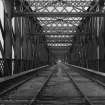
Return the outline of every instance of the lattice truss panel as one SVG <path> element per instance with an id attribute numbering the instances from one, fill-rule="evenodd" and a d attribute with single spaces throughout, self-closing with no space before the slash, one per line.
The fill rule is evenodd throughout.
<path id="1" fill-rule="evenodd" d="M 72 38 L 74 37 L 70 37 L 68 38 L 69 35 L 63 35 L 63 38 L 62 35 L 59 34 L 62 33 L 72 33 L 76 32 L 76 28 L 79 24 L 81 19 L 83 18 L 79 17 L 55 17 L 57 16 L 53 17 L 49 17 L 45 16 L 47 17 L 38 17 L 38 19 L 40 23 L 43 28 L 43 32 L 48 33 L 58 33 L 59 35 L 46 35 L 48 44 L 48 46 L 63 47 L 70 47 L 72 44 Z M 86 11 L 88 8 L 90 4 L 93 0 L 26 0 L 29 4 L 29 5 L 33 11 L 34 12 L 43 13 L 41 12 L 48 13 L 71 13 L 69 12 L 74 13 L 79 13 L 86 12 Z M 27 8 L 29 8 L 28 6 Z"/>
<path id="2" fill-rule="evenodd" d="M 38 12 L 81 12 L 85 11 L 87 7 L 88 7 L 92 0 L 27 0 L 29 3 L 33 11 Z"/>

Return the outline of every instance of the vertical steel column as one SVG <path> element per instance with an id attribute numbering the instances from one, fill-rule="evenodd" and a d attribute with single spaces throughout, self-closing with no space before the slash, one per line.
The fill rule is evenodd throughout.
<path id="1" fill-rule="evenodd" d="M 22 56 L 21 58 L 22 55 L 21 54 L 22 48 L 21 50 L 22 43 L 22 39 L 21 41 L 22 37 L 22 29 L 23 25 L 22 27 L 23 22 L 22 21 L 22 17 L 16 17 L 15 20 L 15 48 L 14 52 L 15 58 L 15 65 L 14 74 L 22 72 L 22 67 L 21 69 L 22 63 L 21 59 L 22 61 Z M 16 1 L 14 1 L 14 5 L 16 10 L 13 11 L 22 11 L 23 7 L 22 6 L 22 2 L 19 3 L 21 4 L 16 5 Z"/>
<path id="2" fill-rule="evenodd" d="M 100 17 L 97 17 L 97 38 L 98 42 L 97 49 L 97 54 L 98 66 L 98 71 L 100 71 L 100 63 L 99 65 L 100 61 L 100 52 L 99 39 L 99 30 L 100 32 L 99 27 L 100 29 L 99 24 L 100 26 L 99 21 Z M 97 12 L 99 12 L 99 5 L 97 8 Z M 99 0 L 96 1 L 99 2 Z"/>
<path id="3" fill-rule="evenodd" d="M 11 29 L 12 25 L 12 11 L 13 7 L 11 6 L 13 6 L 11 1 L 5 0 L 3 1 L 5 6 L 5 10 L 4 19 L 5 19 L 4 24 L 4 30 L 5 34 L 4 41 L 4 51 L 5 55 L 4 62 L 4 76 L 12 75 L 12 47 L 13 43 L 12 32 L 12 27 Z"/>

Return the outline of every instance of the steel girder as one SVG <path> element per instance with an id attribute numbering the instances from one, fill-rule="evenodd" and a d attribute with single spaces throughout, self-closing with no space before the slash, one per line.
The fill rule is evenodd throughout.
<path id="1" fill-rule="evenodd" d="M 49 46 L 50 49 L 54 50 L 58 50 L 62 51 L 65 50 L 69 50 L 70 46 Z"/>
<path id="2" fill-rule="evenodd" d="M 48 38 L 50 37 L 45 37 L 49 40 L 56 41 L 62 40 L 63 41 L 68 41 L 72 40 L 73 37 L 67 38 L 63 37 L 65 38 L 57 37 L 59 38 L 53 37 Z"/>
<path id="3" fill-rule="evenodd" d="M 68 33 L 57 33 L 53 32 L 55 33 L 48 32 L 50 33 L 46 32 L 48 33 L 27 33 L 27 35 L 29 35 L 33 37 L 35 36 L 33 35 L 37 36 L 35 35 L 72 35 L 70 36 L 74 35 L 78 35 L 76 36 L 79 37 L 83 35 L 89 35 L 89 33 L 82 32 L 78 33 L 74 32 Z"/>
<path id="4" fill-rule="evenodd" d="M 74 10 L 77 11 L 85 11 L 86 9 L 85 8 L 89 6 L 92 0 L 86 0 L 82 1 L 80 0 L 76 1 L 68 0 L 27 0 L 33 11 L 40 12 L 46 12 L 44 11 L 49 12 L 59 11 L 61 10 L 57 7 L 62 7 L 61 11 L 64 12 L 70 12 Z M 54 7 L 50 10 L 49 11 L 49 7 Z M 72 7 L 72 9 L 70 10 L 71 9 L 66 7 Z"/>
<path id="5" fill-rule="evenodd" d="M 62 44 L 60 43 L 67 44 L 72 43 L 72 40 L 54 40 L 56 41 L 50 40 L 48 38 L 47 43 L 53 43 L 51 44 L 57 43 Z"/>
<path id="6" fill-rule="evenodd" d="M 60 12 L 53 13 L 41 12 L 37 13 L 29 12 L 24 13 L 26 12 L 16 12 L 12 15 L 15 17 L 22 17 L 20 16 L 25 17 L 23 16 L 27 17 L 31 17 L 29 16 L 36 17 L 88 17 L 86 16 L 93 17 L 104 17 L 105 15 L 105 13 L 99 12 L 94 12 L 96 13 L 90 12 L 92 13 L 89 12 L 85 13 L 87 12 L 81 13 L 82 12 L 74 13 L 76 12 L 72 13 L 74 12 L 70 13 L 58 13 Z"/>

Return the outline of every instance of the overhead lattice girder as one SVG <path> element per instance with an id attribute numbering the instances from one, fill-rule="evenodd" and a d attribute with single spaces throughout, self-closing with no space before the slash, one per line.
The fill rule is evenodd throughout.
<path id="1" fill-rule="evenodd" d="M 68 40 L 70 39 L 65 40 L 64 38 L 64 40 L 62 39 L 55 40 L 57 39 L 51 40 L 47 39 L 47 43 L 72 43 L 72 39 Z"/>
<path id="2" fill-rule="evenodd" d="M 59 46 L 59 47 L 62 46 L 60 47 L 64 46 L 62 47 L 67 46 L 71 46 L 73 44 L 66 42 L 67 43 L 63 42 L 65 43 L 59 42 L 54 42 L 56 43 L 52 42 L 48 42 L 48 46 L 56 46 L 54 47 Z"/>
<path id="3" fill-rule="evenodd" d="M 46 38 L 51 39 L 56 39 L 54 38 L 59 39 L 59 38 L 62 39 L 70 39 L 74 37 L 74 35 L 46 35 Z"/>
<path id="4" fill-rule="evenodd" d="M 73 30 L 45 30 L 42 32 L 51 33 L 71 33 L 72 31 L 72 33 L 77 31 Z"/>
<path id="5" fill-rule="evenodd" d="M 76 32 L 75 28 L 76 30 L 76 27 L 71 26 L 67 26 L 63 27 L 65 26 L 58 27 L 60 26 L 52 27 L 53 26 L 48 27 L 44 26 L 44 28 L 43 32 L 60 32 L 58 31 L 62 32 L 60 31 L 65 32 L 65 31 L 68 32 Z"/>
<path id="6" fill-rule="evenodd" d="M 40 20 L 40 24 L 43 26 L 51 25 L 52 27 L 53 25 L 58 26 L 60 24 L 62 25 L 60 26 L 65 26 L 66 23 L 68 27 L 69 25 L 72 26 L 77 26 L 79 23 L 81 19 L 81 18 L 77 20 L 76 21 L 74 17 L 74 20 L 72 17 L 72 20 L 68 20 L 70 19 L 66 20 L 58 21 L 61 19 L 57 20 Z"/>
<path id="7" fill-rule="evenodd" d="M 75 26 L 70 27 L 72 26 L 57 26 L 53 27 L 52 24 L 49 28 L 49 26 L 43 26 L 44 28 L 43 27 L 43 32 L 48 31 L 50 32 L 51 31 L 59 30 L 57 31 L 62 30 L 64 31 L 64 30 L 68 31 L 73 30 L 71 31 L 75 31 L 77 27 Z"/>
<path id="8" fill-rule="evenodd" d="M 57 43 L 68 44 L 72 43 L 72 40 L 68 41 L 70 40 L 67 41 L 63 40 L 57 41 L 47 40 L 48 45 L 50 43 L 54 43 L 52 44 Z"/>
<path id="9" fill-rule="evenodd" d="M 70 48 L 70 46 L 64 47 L 66 46 L 59 46 L 53 47 L 55 46 L 50 46 L 48 47 L 52 50 L 50 51 L 55 50 L 61 50 L 61 51 L 65 50 L 69 50 Z"/>
<path id="10" fill-rule="evenodd" d="M 25 17 L 23 16 L 27 17 L 31 17 L 29 16 L 36 17 L 88 17 L 86 16 L 95 17 L 101 17 L 105 16 L 105 13 L 99 12 L 94 12 L 96 13 L 90 12 L 82 12 L 74 13 L 76 12 L 72 13 L 74 12 L 70 13 L 58 13 L 60 12 L 54 13 L 52 13 L 48 12 L 50 13 L 42 12 L 37 13 L 36 11 L 36 13 L 30 12 L 25 12 L 27 13 L 23 12 L 14 12 L 13 16 L 16 17 L 22 17 L 20 16 Z"/>
<path id="11" fill-rule="evenodd" d="M 88 35 L 89 33 L 82 32 L 78 33 L 73 32 L 69 33 L 62 33 L 64 32 L 60 33 L 54 33 L 48 32 L 50 33 L 28 33 L 26 34 L 31 36 L 29 37 L 34 37 L 34 35 L 72 35 L 70 36 L 75 35 L 77 35 L 79 37 L 83 35 Z"/>
<path id="12" fill-rule="evenodd" d="M 47 27 L 49 26 L 44 26 L 43 29 L 46 30 L 61 30 L 59 29 L 64 30 L 73 30 L 77 27 L 74 28 L 73 26 L 64 26 L 56 27 L 58 26 L 53 26 Z"/>
<path id="13" fill-rule="evenodd" d="M 57 42 L 62 41 L 63 42 L 72 41 L 72 37 L 70 38 L 62 38 L 58 37 L 60 38 L 47 38 L 47 41 L 51 41 L 54 42 L 59 41 Z"/>
<path id="14" fill-rule="evenodd" d="M 38 17 L 39 22 L 40 21 L 44 21 L 53 22 L 51 21 L 55 22 L 53 21 L 60 22 L 65 22 L 72 21 L 70 22 L 74 21 L 77 21 L 83 19 L 80 17 L 75 17 L 77 18 L 73 17 L 75 18 L 71 17 Z"/>
<path id="15" fill-rule="evenodd" d="M 72 41 L 73 38 L 72 37 L 68 37 L 64 38 L 66 37 L 61 38 L 59 37 L 60 38 L 50 37 L 46 37 L 48 41 L 49 40 L 54 40 L 54 41 L 58 40 L 56 41 L 61 40 L 65 40 L 66 41 L 67 40 Z"/>
<path id="16" fill-rule="evenodd" d="M 86 0 L 82 1 L 73 1 L 69 0 L 71 1 L 67 0 L 69 1 L 65 0 L 67 1 L 63 0 L 61 1 L 55 0 L 57 1 L 53 0 L 55 1 L 51 0 L 42 0 L 44 1 L 36 0 L 30 0 L 32 1 L 28 0 L 27 0 L 30 6 L 32 7 L 33 11 L 40 12 L 41 11 L 45 12 L 43 11 L 52 12 L 56 10 L 56 11 L 60 11 L 58 9 L 58 7 L 63 7 L 63 10 L 67 11 L 65 12 L 70 12 L 68 8 L 67 10 L 67 7 L 72 7 L 72 9 L 78 11 L 76 10 L 81 11 L 87 10 L 85 8 L 89 6 L 92 0 L 90 0 L 84 1 Z M 52 8 L 52 10 L 47 9 L 50 7 L 53 7 L 54 6 L 54 8 Z"/>
<path id="17" fill-rule="evenodd" d="M 46 31 L 49 30 L 53 31 L 51 30 L 64 30 L 62 31 L 67 30 L 69 31 L 70 30 L 74 30 L 74 27 L 44 27 L 45 32 Z"/>
<path id="18" fill-rule="evenodd" d="M 70 22 L 74 22 L 72 21 L 78 22 L 78 21 L 82 19 L 80 18 L 71 18 L 67 17 L 69 18 L 63 18 L 59 19 L 61 18 L 56 19 L 58 18 L 52 19 L 47 18 L 49 19 L 46 18 L 42 19 L 43 18 L 38 18 L 38 20 L 44 22 L 48 22 L 49 24 L 55 22 L 67 22 L 65 23 Z"/>
<path id="19" fill-rule="evenodd" d="M 67 33 L 72 32 L 76 32 L 76 27 L 71 26 L 73 27 L 69 27 L 65 28 L 67 27 L 61 28 L 60 27 L 48 28 L 44 29 L 43 32 L 47 32 L 45 33 L 50 32 L 54 33 L 55 31 L 55 33 L 58 32 L 64 32 L 62 33 L 69 32 Z M 52 27 L 52 26 L 51 25 L 51 27 Z"/>

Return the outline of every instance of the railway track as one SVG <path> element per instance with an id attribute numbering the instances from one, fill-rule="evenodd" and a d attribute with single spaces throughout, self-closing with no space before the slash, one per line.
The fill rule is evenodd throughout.
<path id="1" fill-rule="evenodd" d="M 95 79 L 91 77 L 90 78 L 85 74 L 86 75 L 82 74 L 81 74 L 72 70 L 65 70 L 65 72 L 67 76 L 74 85 L 75 87 L 80 93 L 83 98 L 85 105 L 105 105 L 105 93 L 101 94 L 98 93 L 101 91 L 101 93 L 105 91 L 105 84 L 99 81 L 98 81 Z M 94 88 L 93 90 L 95 89 L 97 90 L 93 91 L 92 92 L 92 87 Z M 81 78 L 83 79 L 80 79 Z M 101 90 L 98 90 L 99 89 Z"/>
<path id="2" fill-rule="evenodd" d="M 47 70 L 41 72 L 37 74 L 37 77 L 31 79 L 31 80 L 26 83 L 22 85 L 16 90 L 10 92 L 3 97 L 2 96 L 2 100 L 1 100 L 3 105 L 105 105 L 105 87 L 103 83 L 99 81 L 97 81 L 93 78 L 89 78 L 85 75 L 83 75 L 73 70 L 69 67 L 64 65 L 65 64 L 59 64 Z M 27 92 L 24 95 L 24 91 Z M 9 99 L 10 100 L 5 100 L 5 99 Z M 31 87 L 31 88 L 28 87 L 32 86 Z M 21 93 L 22 91 L 23 93 L 23 94 Z M 13 98 L 18 98 L 16 99 Z M 4 98 L 4 103 L 3 101 Z M 27 90 L 28 88 L 28 92 Z M 29 94 L 30 92 L 30 96 Z M 26 91 L 25 90 L 26 88 Z M 14 100 L 16 101 L 13 101 Z"/>
<path id="3" fill-rule="evenodd" d="M 105 89 L 104 85 L 97 81 L 92 78 L 87 78 L 89 77 L 84 76 L 77 72 L 75 72 L 69 68 L 65 69 L 64 64 L 60 69 L 60 71 L 58 67 L 58 72 L 60 72 L 59 76 L 58 74 L 57 76 L 57 73 L 56 73 L 52 75 L 52 80 L 51 77 L 48 84 L 46 84 L 46 85 L 40 93 L 36 99 L 34 104 L 32 105 L 36 104 L 34 105 L 105 105 L 105 92 L 103 93 L 101 92 L 105 90 Z M 60 88 L 59 87 L 56 91 L 59 95 L 57 96 L 48 92 L 48 90 L 51 91 L 50 89 L 52 85 L 53 87 L 57 85 L 57 84 L 60 80 L 60 78 L 63 82 L 64 81 L 68 84 L 70 84 L 68 88 L 67 87 L 63 87 L 63 84 L 62 84 L 61 88 L 64 88 L 65 91 L 69 93 L 69 95 L 62 95 L 66 93 L 62 93 L 62 94 L 58 92 Z M 95 89 L 92 89 L 96 91 L 89 90 L 93 88 Z M 57 80 L 53 81 L 53 79 L 54 78 Z M 97 90 L 98 87 L 101 90 Z M 52 89 L 53 91 L 51 92 L 54 92 L 54 89 Z M 72 87 L 72 88 L 70 87 L 71 85 Z M 88 86 L 88 88 L 85 87 Z M 61 91 L 61 92 L 65 92 L 63 91 Z M 87 86 L 84 86 L 85 85 Z M 68 89 L 65 89 L 66 88 Z M 74 92 L 76 93 L 73 93 Z M 98 94 L 99 93 L 101 94 Z"/>
<path id="4" fill-rule="evenodd" d="M 1 93 L 0 94 L 0 105 L 30 105 L 34 102 L 32 101 L 36 99 L 35 98 L 39 92 L 40 92 L 42 88 L 47 82 L 50 78 L 53 73 L 54 70 L 52 70 L 48 68 L 45 69 L 41 71 L 40 70 L 36 72 L 36 74 L 29 77 L 24 80 L 23 80 L 20 82 L 19 82 L 12 86 L 8 89 L 7 89 Z"/>

